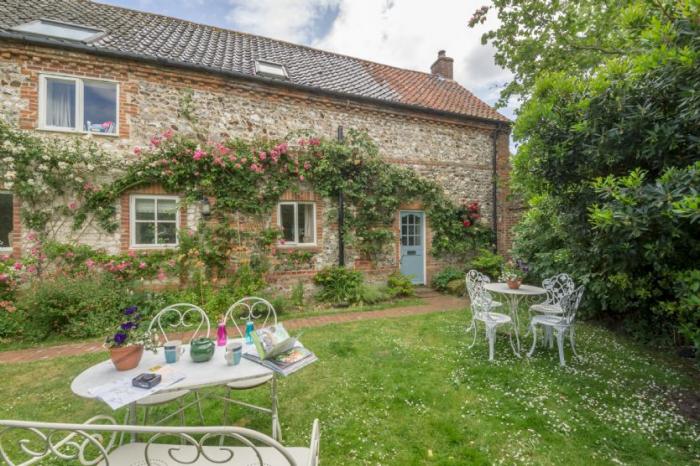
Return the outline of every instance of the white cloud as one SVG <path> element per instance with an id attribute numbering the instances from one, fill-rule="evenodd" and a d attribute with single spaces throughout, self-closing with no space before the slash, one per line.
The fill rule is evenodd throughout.
<path id="1" fill-rule="evenodd" d="M 324 14 L 329 9 L 337 6 L 341 0 L 229 0 L 232 8 L 226 19 L 234 27 L 261 35 L 294 42 L 307 44 L 316 37 L 315 30 L 316 24 L 324 18 Z"/>

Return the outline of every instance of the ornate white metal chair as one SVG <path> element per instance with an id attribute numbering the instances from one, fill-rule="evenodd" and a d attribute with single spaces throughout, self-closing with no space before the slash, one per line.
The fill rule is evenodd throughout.
<path id="1" fill-rule="evenodd" d="M 486 329 L 486 335 L 489 345 L 489 362 L 494 360 L 494 350 L 497 327 L 506 324 L 510 324 L 513 328 L 513 322 L 510 316 L 500 313 L 492 311 L 496 306 L 502 304 L 493 300 L 489 292 L 484 288 L 484 284 L 490 281 L 488 277 L 475 270 L 471 270 L 467 273 L 466 280 L 466 285 L 471 303 L 472 317 L 470 326 L 466 332 L 473 330 L 474 334 L 474 338 L 472 343 L 468 348 L 472 348 L 476 342 L 477 334 L 477 322 L 483 322 Z M 509 332 L 509 338 L 512 349 L 515 355 L 519 357 L 512 340 L 512 332 Z"/>
<path id="2" fill-rule="evenodd" d="M 562 314 L 542 314 L 534 316 L 529 323 L 530 331 L 533 335 L 533 343 L 531 348 L 527 355 L 531 357 L 535 350 L 537 339 L 537 326 L 540 325 L 546 330 L 555 331 L 559 351 L 560 365 L 566 366 L 563 346 L 565 337 L 568 332 L 573 355 L 577 356 L 575 347 L 574 326 L 577 311 L 583 295 L 584 290 L 584 286 L 582 285 L 570 293 L 562 298 L 560 302 L 562 309 Z"/>
<path id="3" fill-rule="evenodd" d="M 179 303 L 168 306 L 157 313 L 150 323 L 147 330 L 155 332 L 163 342 L 169 342 L 169 334 L 178 333 L 182 334 L 183 343 L 188 343 L 198 337 L 209 337 L 211 331 L 210 322 L 204 310 L 194 304 L 186 303 Z M 195 398 L 194 402 L 186 404 L 184 398 L 191 390 L 180 390 L 161 394 L 155 394 L 140 400 L 135 404 L 145 408 L 144 424 L 148 423 L 150 408 L 177 400 L 181 406 L 174 412 L 160 419 L 157 423 L 161 423 L 179 414 L 181 423 L 184 424 L 184 410 L 192 405 L 196 404 L 202 424 L 205 422 L 202 410 L 200 397 L 198 391 L 193 391 Z"/>
<path id="4" fill-rule="evenodd" d="M 272 418 L 272 437 L 280 441 L 282 436 L 278 413 L 277 394 L 277 382 L 275 376 L 271 374 L 261 377 L 227 384 L 227 393 L 223 399 L 224 405 L 223 422 L 225 426 L 228 422 L 229 404 L 233 403 L 270 414 Z M 265 299 L 257 297 L 244 297 L 232 305 L 225 314 L 225 323 L 231 322 L 237 334 L 228 336 L 235 338 L 245 338 L 245 323 L 242 328 L 239 323 L 253 321 L 258 328 L 277 324 L 277 319 L 274 307 Z M 257 406 L 232 398 L 233 391 L 248 390 L 262 386 L 270 382 L 271 398 L 271 408 Z"/>
<path id="5" fill-rule="evenodd" d="M 118 466 L 207 465 L 224 464 L 234 466 L 317 466 L 319 461 L 320 429 L 318 419 L 313 422 L 310 447 L 286 447 L 266 435 L 246 428 L 225 426 L 179 427 L 120 425 L 110 416 L 96 416 L 81 424 L 35 422 L 12 420 L 0 420 L 0 457 L 7 466 L 27 466 L 35 464 L 57 464 L 73 461 L 69 464 Z M 123 439 L 127 433 L 138 434 L 142 442 L 122 443 L 118 438 Z M 226 445 L 212 445 L 223 436 L 227 439 Z M 181 444 L 170 443 L 173 438 L 180 439 Z"/>
<path id="6" fill-rule="evenodd" d="M 545 301 L 530 306 L 530 316 L 532 319 L 532 314 L 559 315 L 563 314 L 563 310 L 561 306 L 561 300 L 575 290 L 575 285 L 571 277 L 565 273 L 561 273 L 545 279 L 543 279 L 542 286 L 547 293 Z M 549 328 L 545 332 L 544 344 L 553 347 L 553 338 Z"/>

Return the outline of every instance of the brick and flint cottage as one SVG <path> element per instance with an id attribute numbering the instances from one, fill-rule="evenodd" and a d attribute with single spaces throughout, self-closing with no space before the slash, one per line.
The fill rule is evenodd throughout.
<path id="1" fill-rule="evenodd" d="M 280 138 L 296 130 L 311 128 L 316 134 L 334 137 L 339 127 L 367 130 L 385 160 L 413 168 L 423 176 L 437 181 L 455 202 L 480 202 L 484 222 L 495 228 L 498 248 L 503 253 L 509 248 L 513 213 L 507 202 L 507 186 L 510 124 L 506 118 L 453 80 L 453 60 L 440 51 L 429 73 L 407 70 L 286 42 L 84 0 L 3 0 L 0 5 L 0 116 L 12 125 L 49 138 L 75 138 L 92 132 L 92 139 L 115 157 L 127 157 L 135 146 L 147 145 L 151 136 L 171 127 L 186 131 L 189 123 L 177 111 L 183 89 L 191 90 L 194 111 L 212 133 L 247 138 L 261 137 Z M 148 213 L 177 202 L 177 193 L 166 193 L 156 185 L 135 189 L 124 195 L 118 208 L 120 230 L 114 233 L 88 229 L 79 240 L 112 253 L 175 246 L 179 229 L 194 227 L 195 215 L 188 211 L 164 222 L 172 235 L 162 243 L 140 232 Z M 283 229 L 287 248 L 314 252 L 313 266 L 305 274 L 338 261 L 338 226 L 324 214 L 332 201 L 308 192 L 286 194 L 271 217 Z M 408 267 L 419 283 L 425 283 L 439 264 L 430 257 L 430 218 L 425 218 L 419 205 L 405 205 L 396 215 L 397 240 L 393 259 L 379 267 L 387 270 Z M 20 212 L 20 199 L 0 184 L 0 248 L 6 253 L 21 254 L 27 243 Z M 377 268 L 348 252 L 347 263 L 358 268 Z M 418 256 L 406 267 L 400 258 L 407 254 Z"/>

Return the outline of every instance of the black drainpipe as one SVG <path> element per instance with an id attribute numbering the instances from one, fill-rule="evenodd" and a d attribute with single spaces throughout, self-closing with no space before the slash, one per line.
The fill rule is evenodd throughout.
<path id="1" fill-rule="evenodd" d="M 493 241 L 493 245 L 494 251 L 497 251 L 498 243 L 498 221 L 497 198 L 497 185 L 498 181 L 497 172 L 497 142 L 500 131 L 500 126 L 497 126 L 491 136 L 493 145 L 492 156 L 492 219 Z"/>
<path id="2" fill-rule="evenodd" d="M 338 263 L 340 267 L 345 266 L 345 258 L 344 235 L 344 195 L 341 187 L 338 192 Z M 342 143 L 344 139 L 343 127 L 339 125 L 337 132 L 337 140 Z"/>

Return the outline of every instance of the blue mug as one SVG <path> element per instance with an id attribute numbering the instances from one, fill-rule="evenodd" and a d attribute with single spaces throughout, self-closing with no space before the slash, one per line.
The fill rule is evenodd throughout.
<path id="1" fill-rule="evenodd" d="M 184 349 L 182 346 L 181 341 L 177 340 L 172 340 L 165 344 L 164 347 L 165 360 L 167 364 L 173 364 L 179 361 L 181 355 Z"/>

